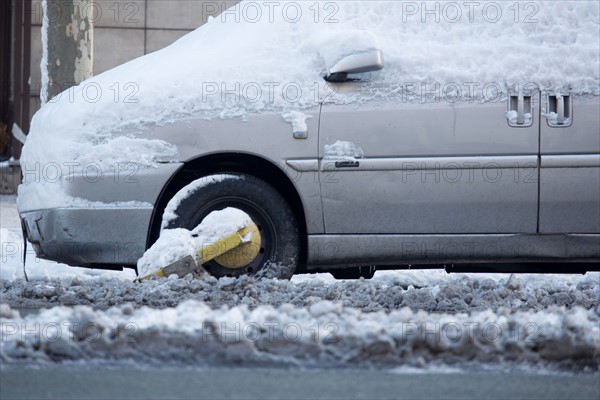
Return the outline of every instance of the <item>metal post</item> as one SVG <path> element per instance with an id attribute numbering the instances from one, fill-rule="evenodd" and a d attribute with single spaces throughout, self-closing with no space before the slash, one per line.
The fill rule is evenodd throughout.
<path id="1" fill-rule="evenodd" d="M 94 13 L 93 0 L 46 0 L 44 9 L 44 25 L 43 29 L 47 29 L 47 38 L 44 51 L 47 61 L 47 66 L 42 65 L 42 69 L 47 68 L 47 89 L 42 87 L 42 103 L 46 102 L 63 91 L 93 76 L 93 27 Z"/>

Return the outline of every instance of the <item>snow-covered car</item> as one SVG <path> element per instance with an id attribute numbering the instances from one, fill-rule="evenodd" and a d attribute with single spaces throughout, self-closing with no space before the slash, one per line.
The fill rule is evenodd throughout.
<path id="1" fill-rule="evenodd" d="M 245 211 L 260 229 L 261 245 L 251 261 L 244 263 L 210 261 L 205 268 L 217 276 L 246 274 L 271 269 L 282 279 L 303 271 L 332 270 L 339 276 L 369 276 L 374 269 L 446 265 L 450 270 L 585 271 L 600 268 L 600 91 L 597 5 L 592 2 L 535 2 L 534 12 L 520 3 L 488 3 L 463 9 L 455 2 L 437 4 L 438 18 L 414 2 L 299 2 L 279 3 L 243 2 L 163 50 L 145 56 L 90 79 L 45 104 L 35 116 L 22 159 L 24 182 L 19 189 L 18 205 L 26 236 L 40 257 L 80 266 L 115 268 L 134 265 L 165 229 L 197 227 L 210 212 L 230 207 Z"/>

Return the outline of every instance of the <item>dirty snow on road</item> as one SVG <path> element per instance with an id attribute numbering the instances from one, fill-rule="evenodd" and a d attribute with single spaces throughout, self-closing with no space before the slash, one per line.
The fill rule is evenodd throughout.
<path id="1" fill-rule="evenodd" d="M 24 318 L 4 304 L 1 308 L 3 341 L 0 356 L 4 361 L 124 360 L 196 364 L 280 364 L 321 367 L 336 366 L 413 366 L 417 367 L 481 363 L 505 363 L 575 370 L 597 371 L 600 346 L 599 318 L 596 312 L 577 307 L 568 312 L 563 308 L 552 307 L 541 311 L 490 310 L 456 314 L 444 313 L 435 314 L 403 308 L 387 312 L 369 313 L 331 301 L 318 301 L 307 307 L 262 305 L 252 309 L 246 305 L 213 309 L 201 302 L 190 300 L 170 309 L 136 308 L 129 305 L 114 307 L 102 312 L 86 306 L 52 308 L 34 316 Z M 31 333 L 36 325 L 47 327 L 37 335 Z M 25 327 L 31 332 L 26 337 L 19 330 Z"/>
<path id="2" fill-rule="evenodd" d="M 339 366 L 436 368 L 442 366 L 531 367 L 565 371 L 597 371 L 600 360 L 600 274 L 572 275 L 449 274 L 439 270 L 378 272 L 373 280 L 337 281 L 328 274 L 300 275 L 289 281 L 249 278 L 212 278 L 155 279 L 135 284 L 133 271 L 102 272 L 70 267 L 40 260 L 29 254 L 28 270 L 30 281 L 23 279 L 21 262 L 22 240 L 13 196 L 2 198 L 2 255 L 0 267 L 1 328 L 0 357 L 3 363 L 77 361 L 127 361 L 217 365 L 289 365 L 311 367 Z M 28 308 L 46 310 L 32 312 Z"/>

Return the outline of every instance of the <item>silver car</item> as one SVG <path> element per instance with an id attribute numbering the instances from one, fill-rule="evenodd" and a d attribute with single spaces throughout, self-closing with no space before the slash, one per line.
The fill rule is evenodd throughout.
<path id="1" fill-rule="evenodd" d="M 39 257 L 79 266 L 102 268 L 132 267 L 165 228 L 195 228 L 211 211 L 232 207 L 245 211 L 260 229 L 261 247 L 241 265 L 232 259 L 210 262 L 204 267 L 215 276 L 236 276 L 270 270 L 273 276 L 289 278 L 295 273 L 330 271 L 339 278 L 371 277 L 375 269 L 444 267 L 449 271 L 583 272 L 600 268 L 600 97 L 548 91 L 532 86 L 506 93 L 500 102 L 404 101 L 404 97 L 385 101 L 345 104 L 321 98 L 299 115 L 291 114 L 287 120 L 276 112 L 253 113 L 244 118 L 198 119 L 148 127 L 143 136 L 149 139 L 167 139 L 179 149 L 176 155 L 164 158 L 153 168 L 137 168 L 133 163 L 128 175 L 115 179 L 110 175 L 91 180 L 82 175 L 72 175 L 62 183 L 68 196 L 89 200 L 91 205 L 20 211 L 25 234 Z M 384 54 L 379 49 L 351 53 L 333 64 L 324 78 L 332 93 L 353 93 L 357 98 L 370 96 L 378 84 L 371 72 L 384 68 Z"/>

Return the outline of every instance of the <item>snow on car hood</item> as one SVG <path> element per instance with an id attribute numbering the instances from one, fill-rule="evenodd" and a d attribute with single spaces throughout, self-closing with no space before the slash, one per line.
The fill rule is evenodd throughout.
<path id="1" fill-rule="evenodd" d="M 552 2 L 534 3 L 526 9 L 523 4 L 498 2 L 456 7 L 456 2 L 431 4 L 438 14 L 426 14 L 418 3 L 392 2 L 318 2 L 279 3 L 243 2 L 162 50 L 146 55 L 92 78 L 54 98 L 35 114 L 21 160 L 27 170 L 52 163 L 58 164 L 66 174 L 91 162 L 108 169 L 120 163 L 136 163 L 143 167 L 150 167 L 160 160 L 177 156 L 177 148 L 169 143 L 169 137 L 150 140 L 143 137 L 143 127 L 152 124 L 167 124 L 185 118 L 228 118 L 268 111 L 284 115 L 311 107 L 319 100 L 347 103 L 382 100 L 401 97 L 401 101 L 424 101 L 419 91 L 427 85 L 443 97 L 451 96 L 453 101 L 487 101 L 494 91 L 504 93 L 512 84 L 534 82 L 543 88 L 597 96 L 600 91 L 599 9 L 596 2 Z M 359 96 L 351 90 L 332 90 L 322 78 L 331 64 L 349 53 L 377 47 L 383 49 L 385 69 L 362 75 L 372 84 Z M 19 210 L 71 205 L 58 184 L 29 179 L 20 187 Z M 259 17 L 248 12 L 251 5 L 262 10 Z"/>

